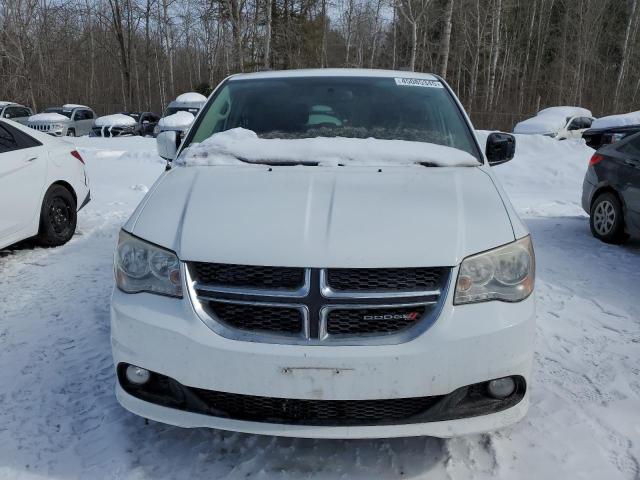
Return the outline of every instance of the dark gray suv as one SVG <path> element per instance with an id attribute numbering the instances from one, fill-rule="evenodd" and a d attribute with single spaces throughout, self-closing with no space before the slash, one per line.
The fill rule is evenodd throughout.
<path id="1" fill-rule="evenodd" d="M 602 147 L 592 157 L 583 183 L 582 204 L 584 209 L 590 216 L 590 225 L 592 233 L 595 237 L 605 242 L 618 244 L 623 243 L 631 236 L 640 237 L 640 132 L 613 144 Z"/>

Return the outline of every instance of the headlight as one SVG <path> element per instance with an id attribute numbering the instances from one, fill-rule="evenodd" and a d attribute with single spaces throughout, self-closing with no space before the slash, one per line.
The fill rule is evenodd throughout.
<path id="1" fill-rule="evenodd" d="M 182 297 L 182 289 L 179 258 L 172 252 L 144 241 L 121 230 L 115 256 L 115 268 L 116 284 L 119 289 L 127 293 L 147 292 L 177 297 Z"/>
<path id="2" fill-rule="evenodd" d="M 526 299 L 532 292 L 534 287 L 535 271 L 535 259 L 530 236 L 528 236 L 509 244 L 486 252 L 464 258 L 459 270 L 454 300 L 456 305 L 494 300 L 510 302 L 516 302 Z"/>
<path id="3" fill-rule="evenodd" d="M 59 124 L 55 124 L 50 128 L 53 130 L 61 130 L 65 127 L 63 125 Z"/>

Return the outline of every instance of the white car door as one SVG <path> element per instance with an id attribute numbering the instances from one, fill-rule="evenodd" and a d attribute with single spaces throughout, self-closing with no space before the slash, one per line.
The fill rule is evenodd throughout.
<path id="1" fill-rule="evenodd" d="M 39 215 L 42 191 L 45 181 L 48 158 L 45 147 L 38 141 L 28 135 L 13 127 L 7 122 L 0 121 L 0 245 L 2 240 L 26 228 L 35 221 L 35 217 Z"/>

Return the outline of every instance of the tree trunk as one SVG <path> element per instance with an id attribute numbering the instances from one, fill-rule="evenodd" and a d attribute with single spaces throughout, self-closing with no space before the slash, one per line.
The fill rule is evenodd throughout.
<path id="1" fill-rule="evenodd" d="M 444 20 L 444 31 L 441 46 L 440 58 L 441 60 L 439 73 L 441 77 L 446 78 L 450 47 L 450 43 L 452 28 L 452 19 L 454 3 L 454 0 L 448 0 Z"/>

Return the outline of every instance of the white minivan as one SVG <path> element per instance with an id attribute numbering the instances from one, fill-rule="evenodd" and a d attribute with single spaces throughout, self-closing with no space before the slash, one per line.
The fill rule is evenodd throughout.
<path id="1" fill-rule="evenodd" d="M 115 256 L 115 283 L 111 311 L 112 349 L 117 376 L 116 397 L 125 408 L 146 418 L 184 427 L 203 427 L 282 436 L 338 438 L 392 437 L 426 435 L 448 437 L 492 430 L 517 422 L 527 413 L 534 340 L 534 254 L 529 234 L 490 168 L 513 158 L 516 140 L 509 134 L 490 133 L 484 153 L 460 103 L 445 81 L 434 75 L 397 71 L 325 69 L 242 74 L 229 77 L 218 86 L 179 146 L 176 132 L 164 132 L 158 136 L 158 152 L 171 163 L 121 230 Z"/>

